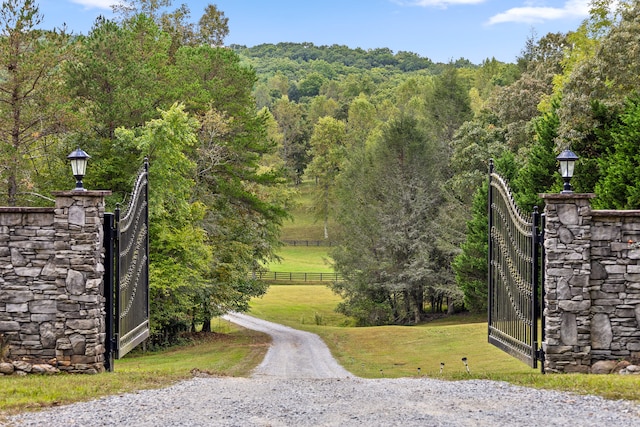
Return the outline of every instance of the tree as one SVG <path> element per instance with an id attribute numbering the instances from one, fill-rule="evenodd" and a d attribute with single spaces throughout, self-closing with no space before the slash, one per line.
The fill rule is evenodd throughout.
<path id="1" fill-rule="evenodd" d="M 488 300 L 488 208 L 488 184 L 485 180 L 482 186 L 474 192 L 472 211 L 473 216 L 467 223 L 467 233 L 465 242 L 461 246 L 461 251 L 454 259 L 452 265 L 456 277 L 456 281 L 464 296 L 464 304 L 467 309 L 474 312 L 486 312 Z M 517 169 L 513 153 L 505 151 L 500 158 L 496 159 L 495 170 L 508 181 L 512 180 L 516 173 Z"/>
<path id="2" fill-rule="evenodd" d="M 369 136 L 379 124 L 376 115 L 376 107 L 363 95 L 359 95 L 349 104 L 349 108 L 346 128 L 348 141 L 348 146 L 364 147 L 365 143 Z"/>
<path id="3" fill-rule="evenodd" d="M 612 24 L 608 32 L 600 39 L 593 54 L 574 64 L 570 75 L 563 81 L 562 92 L 562 104 L 558 110 L 560 120 L 559 131 L 559 141 L 563 148 L 570 147 L 580 156 L 594 158 L 604 154 L 594 133 L 600 127 L 606 124 L 599 119 L 622 113 L 627 97 L 635 92 L 640 85 L 640 64 L 637 39 L 640 32 L 640 2 L 622 2 L 620 12 L 620 20 L 612 22 L 607 18 L 603 19 L 601 8 L 595 8 L 595 21 L 605 26 Z M 594 103 L 599 104 L 598 109 L 594 109 Z M 610 111 L 603 114 L 603 108 Z M 586 187 L 584 191 L 592 191 Z"/>
<path id="4" fill-rule="evenodd" d="M 164 10 L 172 6 L 174 0 L 128 0 L 111 5 L 113 10 L 120 18 L 122 22 L 130 21 L 137 15 L 143 15 L 153 20 L 163 32 L 171 36 L 172 44 L 170 51 L 172 56 L 180 47 L 185 45 L 196 46 L 203 44 L 211 47 L 222 46 L 225 38 L 229 34 L 228 20 L 223 11 L 219 10 L 215 4 L 207 4 L 202 15 L 195 26 L 191 19 L 191 11 L 187 5 L 183 3 L 176 9 L 170 12 Z"/>
<path id="5" fill-rule="evenodd" d="M 452 266 L 456 276 L 456 281 L 464 296 L 464 305 L 469 311 L 477 313 L 485 312 L 487 308 L 488 294 L 487 288 L 488 272 L 487 260 L 488 252 L 488 223 L 487 214 L 488 186 L 486 182 L 474 193 L 472 211 L 473 218 L 467 222 L 466 240 L 461 246 L 461 253 L 455 257 Z"/>
<path id="6" fill-rule="evenodd" d="M 434 82 L 434 89 L 426 101 L 427 115 L 429 124 L 435 127 L 436 135 L 441 138 L 447 141 L 451 140 L 456 130 L 467 120 L 472 119 L 472 112 L 468 93 L 468 89 L 458 76 L 457 70 L 454 67 L 450 66 L 446 68 L 443 74 L 437 77 Z"/>
<path id="7" fill-rule="evenodd" d="M 67 60 L 73 49 L 66 34 L 38 29 L 42 18 L 34 0 L 8 0 L 3 2 L 0 14 L 0 66 L 1 70 L 0 89 L 0 150 L 3 160 L 0 170 L 4 191 L 3 202 L 11 206 L 24 199 L 25 193 L 40 191 L 45 188 L 34 188 L 34 178 L 29 166 L 38 166 L 50 150 L 57 151 L 51 144 L 58 144 L 58 137 L 66 131 L 71 119 L 61 87 L 60 64 Z"/>
<path id="8" fill-rule="evenodd" d="M 150 163 L 149 180 L 154 183 L 154 190 L 150 192 L 149 209 L 150 277 L 151 324 L 154 343 L 160 344 L 173 342 L 179 332 L 186 330 L 191 323 L 190 317 L 194 300 L 202 288 L 206 287 L 213 257 L 211 249 L 206 242 L 206 234 L 199 224 L 204 216 L 205 206 L 194 200 L 196 164 L 188 155 L 196 147 L 198 123 L 186 114 L 183 106 L 176 105 L 162 114 L 162 118 L 151 121 L 138 131 L 119 128 L 117 132 L 118 139 L 122 145 L 135 148 L 149 158 Z"/>
<path id="9" fill-rule="evenodd" d="M 306 120 L 304 114 L 304 107 L 299 104 L 292 102 L 285 96 L 274 103 L 271 111 L 278 124 L 279 129 L 283 137 L 281 149 L 281 154 L 284 160 L 290 176 L 294 182 L 299 182 L 309 160 L 307 152 L 309 133 Z"/>
<path id="10" fill-rule="evenodd" d="M 596 186 L 596 193 L 598 197 L 594 204 L 599 208 L 624 210 L 625 209 L 640 209 L 640 188 L 638 184 L 640 177 L 640 151 L 637 146 L 640 135 L 640 100 L 637 96 L 627 102 L 627 106 L 618 123 L 616 123 L 610 131 L 610 136 L 612 140 L 612 148 L 598 160 L 603 176 Z"/>
<path id="11" fill-rule="evenodd" d="M 525 212 L 532 212 L 536 205 L 541 212 L 545 204 L 538 194 L 552 191 L 553 186 L 560 184 L 556 158 L 557 154 L 556 145 L 557 132 L 559 121 L 555 108 L 534 120 L 535 134 L 535 139 L 524 164 L 519 170 L 513 181 L 514 187 L 518 189 L 515 199 L 519 207 Z"/>
<path id="12" fill-rule="evenodd" d="M 223 11 L 219 10 L 216 5 L 210 4 L 206 6 L 203 16 L 198 20 L 198 33 L 197 40 L 201 43 L 211 46 L 222 46 L 225 38 L 229 34 L 228 20 Z"/>
<path id="13" fill-rule="evenodd" d="M 434 303 L 441 299 L 440 273 L 448 266 L 437 243 L 438 233 L 434 221 L 443 198 L 441 187 L 446 159 L 442 159 L 442 146 L 426 137 L 419 129 L 416 119 L 404 117 L 387 125 L 380 140 L 368 148 L 353 149 L 339 181 L 339 209 L 338 222 L 341 228 L 339 239 L 340 244 L 332 253 L 336 269 L 346 280 L 331 287 L 345 298 L 339 309 L 344 313 L 356 317 L 358 324 L 419 323 L 425 316 L 425 300 L 430 297 Z"/>
<path id="14" fill-rule="evenodd" d="M 313 208 L 315 217 L 323 220 L 324 239 L 329 239 L 328 224 L 330 215 L 333 209 L 334 199 L 333 192 L 336 178 L 340 170 L 345 153 L 346 128 L 344 123 L 330 117 L 322 117 L 316 124 L 310 140 L 312 159 L 307 168 L 306 174 L 315 179 L 316 183 L 314 194 Z"/>
<path id="15" fill-rule="evenodd" d="M 77 138 L 84 141 L 85 150 L 93 156 L 91 181 L 112 190 L 116 200 L 121 201 L 130 190 L 129 178 L 136 173 L 139 153 L 135 150 L 125 149 L 114 143 L 116 128 L 123 127 L 131 129 L 142 127 L 146 123 L 158 117 L 158 108 L 168 109 L 173 103 L 168 75 L 170 39 L 152 20 L 143 15 L 137 15 L 120 25 L 112 21 L 98 19 L 88 36 L 79 38 L 77 60 L 65 63 L 65 76 L 67 87 L 74 101 L 74 107 L 84 115 L 84 125 L 79 130 Z"/>

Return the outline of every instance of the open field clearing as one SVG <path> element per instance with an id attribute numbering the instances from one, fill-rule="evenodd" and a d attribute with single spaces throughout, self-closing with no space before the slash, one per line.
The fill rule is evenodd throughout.
<path id="1" fill-rule="evenodd" d="M 281 262 L 272 262 L 267 267 L 269 271 L 284 272 L 303 272 L 326 273 L 332 273 L 333 271 L 328 255 L 328 247 L 285 246 L 278 250 L 278 255 L 282 258 Z"/>

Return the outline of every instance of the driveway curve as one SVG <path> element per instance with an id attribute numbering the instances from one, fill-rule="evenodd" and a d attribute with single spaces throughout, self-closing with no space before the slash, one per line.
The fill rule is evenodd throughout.
<path id="1" fill-rule="evenodd" d="M 253 317 L 245 314 L 235 313 L 229 313 L 224 318 L 240 326 L 268 334 L 272 337 L 272 343 L 263 361 L 255 370 L 253 374 L 254 377 L 272 377 L 292 379 L 296 378 L 303 379 L 344 378 L 353 376 L 338 364 L 323 341 L 315 334 L 299 330 Z"/>

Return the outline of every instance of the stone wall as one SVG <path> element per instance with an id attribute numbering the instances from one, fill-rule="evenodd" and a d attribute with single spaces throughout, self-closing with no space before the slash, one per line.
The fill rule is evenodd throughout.
<path id="1" fill-rule="evenodd" d="M 98 373 L 104 370 L 105 334 L 105 312 L 103 290 L 104 259 L 103 238 L 104 197 L 110 193 L 102 191 L 71 191 L 56 193 L 56 208 L 0 208 L 0 336 L 3 352 L 0 356 L 22 371 L 29 371 L 28 366 L 47 364 L 57 369 L 70 372 Z"/>
<path id="2" fill-rule="evenodd" d="M 596 362 L 604 360 L 640 359 L 640 242 L 640 211 L 600 211 L 591 209 L 590 204 L 593 194 L 543 194 L 546 203 L 545 248 L 545 339 L 543 343 L 545 354 L 545 371 L 550 372 L 579 372 L 588 373 Z"/>

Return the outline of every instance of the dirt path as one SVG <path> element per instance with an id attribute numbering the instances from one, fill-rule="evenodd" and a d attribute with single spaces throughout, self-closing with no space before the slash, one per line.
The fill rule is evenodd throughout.
<path id="1" fill-rule="evenodd" d="M 337 363 L 324 343 L 317 335 L 252 317 L 245 314 L 234 313 L 224 316 L 224 318 L 240 326 L 269 334 L 272 338 L 272 344 L 263 361 L 256 369 L 253 374 L 254 377 L 268 377 L 310 379 L 335 378 L 344 378 L 354 376 Z"/>

